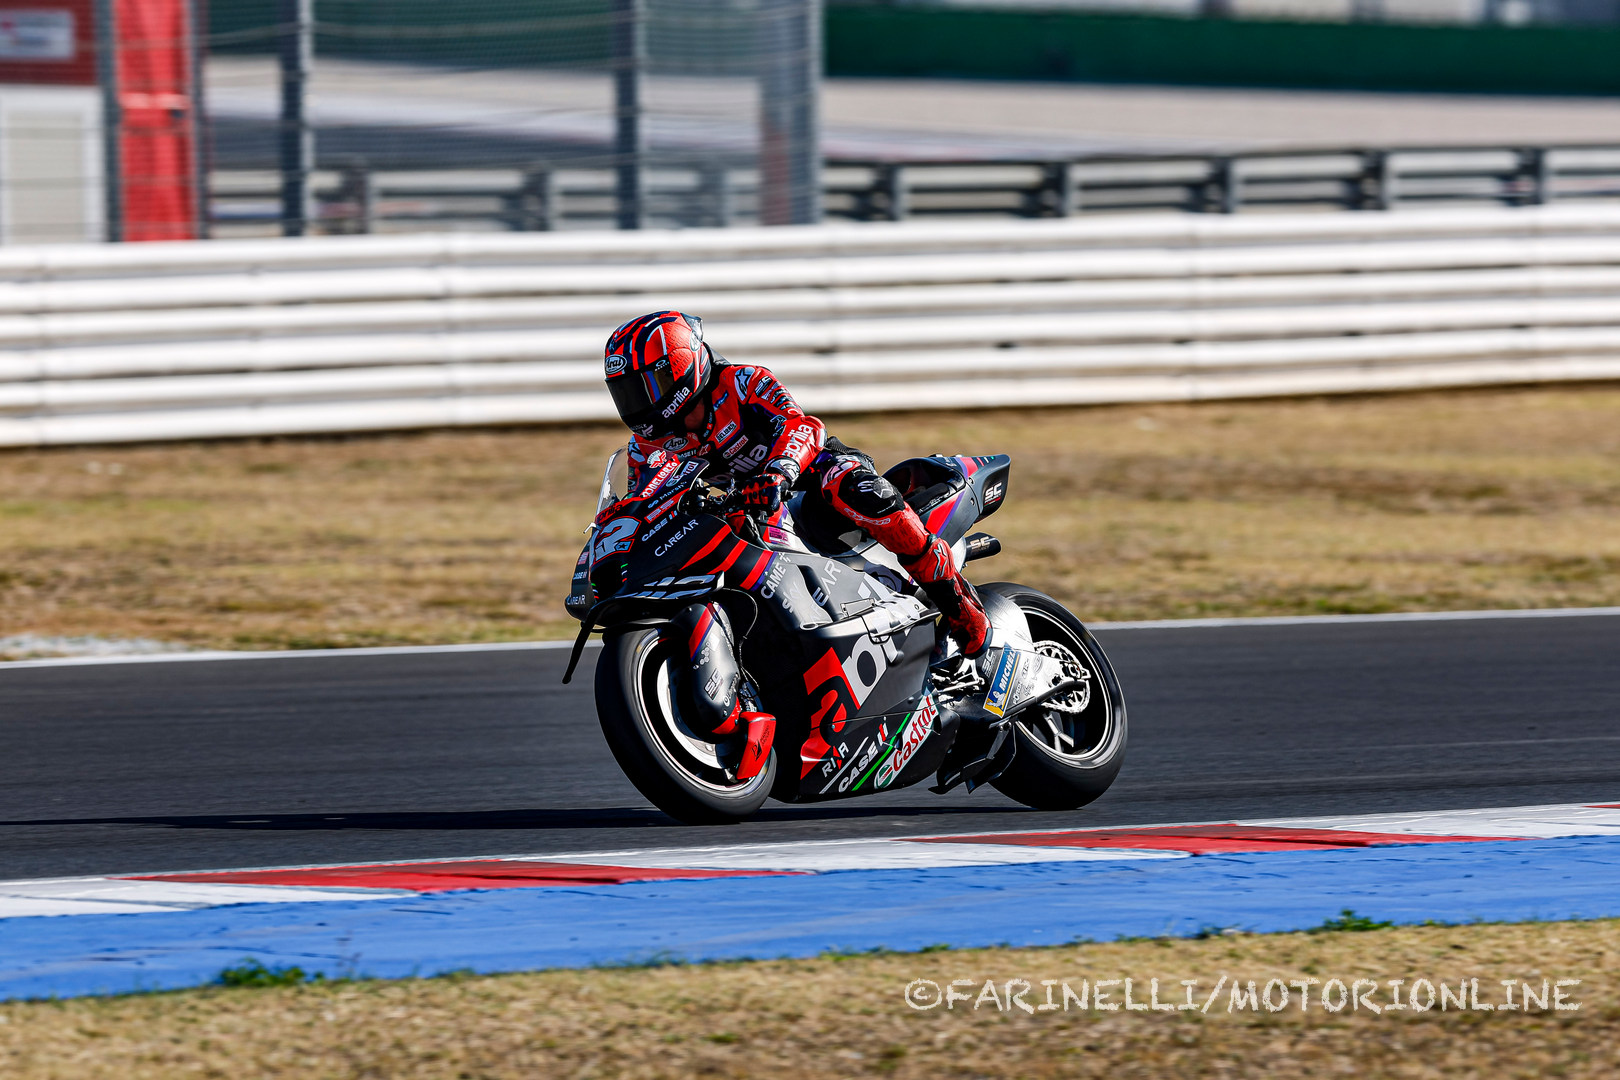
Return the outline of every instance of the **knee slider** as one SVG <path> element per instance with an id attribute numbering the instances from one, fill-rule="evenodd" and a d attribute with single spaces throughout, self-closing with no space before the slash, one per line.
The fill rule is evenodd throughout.
<path id="1" fill-rule="evenodd" d="M 735 729 L 740 708 L 741 669 L 737 659 L 735 639 L 728 617 L 718 602 L 692 604 L 681 610 L 671 622 L 670 636 L 678 652 L 673 663 L 677 684 L 677 703 L 695 730 L 704 735 L 726 735 Z"/>
<path id="2" fill-rule="evenodd" d="M 857 465 L 836 478 L 836 494 L 839 500 L 862 515 L 874 519 L 886 517 L 901 511 L 906 505 L 903 498 L 891 482 L 871 469 Z"/>

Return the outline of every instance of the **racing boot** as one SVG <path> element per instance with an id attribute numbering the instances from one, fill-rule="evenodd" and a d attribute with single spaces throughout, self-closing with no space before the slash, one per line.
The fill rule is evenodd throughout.
<path id="1" fill-rule="evenodd" d="M 968 659 L 976 659 L 984 653 L 991 628 L 987 615 L 972 586 L 957 569 L 949 546 L 939 537 L 930 535 L 928 544 L 917 556 L 901 557 L 901 564 L 941 612 L 946 629 Z"/>

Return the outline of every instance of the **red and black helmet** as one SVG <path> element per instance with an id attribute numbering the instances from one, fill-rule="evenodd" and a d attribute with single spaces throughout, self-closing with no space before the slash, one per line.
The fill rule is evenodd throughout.
<path id="1" fill-rule="evenodd" d="M 604 354 L 605 380 L 622 421 L 641 437 L 662 438 L 679 430 L 685 416 L 713 382 L 716 367 L 713 353 L 703 341 L 701 319 L 676 311 L 660 311 L 641 316 L 622 325 L 609 337 Z"/>

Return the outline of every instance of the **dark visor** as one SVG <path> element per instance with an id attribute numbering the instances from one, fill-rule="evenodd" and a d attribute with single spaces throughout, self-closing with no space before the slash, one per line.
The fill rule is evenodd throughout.
<path id="1" fill-rule="evenodd" d="M 675 385 L 670 366 L 666 363 L 647 370 L 626 373 L 607 379 L 606 383 L 621 417 L 627 424 L 635 425 L 649 422 L 656 418 L 656 406 L 667 398 Z"/>

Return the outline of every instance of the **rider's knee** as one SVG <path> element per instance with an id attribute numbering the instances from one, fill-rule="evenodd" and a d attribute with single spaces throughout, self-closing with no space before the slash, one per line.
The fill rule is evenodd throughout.
<path id="1" fill-rule="evenodd" d="M 891 482 L 858 459 L 849 463 L 847 467 L 829 472 L 822 487 L 835 507 L 851 509 L 866 519 L 883 519 L 901 511 L 905 505 L 903 497 Z"/>

